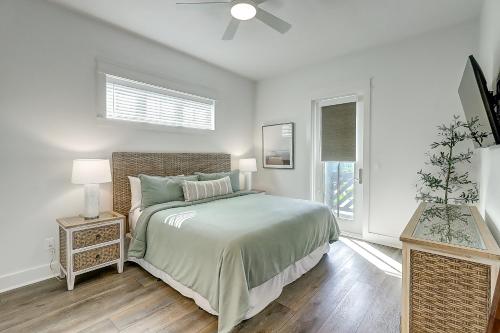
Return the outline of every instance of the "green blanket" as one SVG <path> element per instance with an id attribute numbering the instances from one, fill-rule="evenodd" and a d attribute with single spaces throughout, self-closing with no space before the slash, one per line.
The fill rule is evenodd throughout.
<path id="1" fill-rule="evenodd" d="M 169 275 L 177 281 L 197 292 L 208 300 L 212 308 L 219 313 L 219 332 L 230 332 L 235 325 L 242 321 L 249 307 L 249 290 L 267 281 L 326 242 L 335 242 L 339 236 L 339 230 L 334 218 L 329 209 L 324 205 L 308 201 L 267 195 L 261 195 L 239 192 L 217 200 L 206 200 L 192 203 L 174 202 L 148 207 L 139 218 L 128 253 L 130 257 L 142 258 Z"/>

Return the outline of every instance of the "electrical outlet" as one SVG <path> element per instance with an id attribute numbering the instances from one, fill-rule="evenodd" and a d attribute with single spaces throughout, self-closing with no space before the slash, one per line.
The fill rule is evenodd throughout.
<path id="1" fill-rule="evenodd" d="M 50 237 L 45 239 L 45 249 L 49 251 L 51 251 L 55 249 L 55 242 L 53 237 Z"/>

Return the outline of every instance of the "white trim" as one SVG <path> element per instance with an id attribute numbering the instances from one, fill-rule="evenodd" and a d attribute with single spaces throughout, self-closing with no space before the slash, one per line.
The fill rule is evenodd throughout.
<path id="1" fill-rule="evenodd" d="M 391 247 L 402 249 L 402 242 L 396 237 L 370 232 L 365 232 L 363 235 L 363 240 L 374 243 Z"/>
<path id="2" fill-rule="evenodd" d="M 476 263 L 480 263 L 486 265 L 495 266 L 499 266 L 499 261 L 495 259 L 491 259 L 487 257 L 483 257 L 472 254 L 467 253 L 462 255 L 451 253 L 445 250 L 442 250 L 438 248 L 432 247 L 432 245 L 422 245 L 411 243 L 405 243 L 405 244 L 409 250 L 415 250 L 419 251 L 452 258 L 457 259 L 476 262 Z M 495 280 L 491 282 L 496 282 L 496 278 Z M 494 289 L 493 285 L 492 292 Z"/>
<path id="3" fill-rule="evenodd" d="M 45 280 L 46 280 L 54 277 L 58 275 L 51 272 L 49 264 L 45 264 L 43 265 L 37 266 L 23 270 L 7 274 L 0 276 L 0 293 L 4 292 L 25 286 Z M 58 266 L 58 263 L 54 262 L 53 265 Z M 56 267 L 55 271 L 58 271 L 58 267 Z"/>
<path id="4" fill-rule="evenodd" d="M 144 130 L 189 134 L 206 135 L 214 135 L 217 130 L 217 122 L 218 112 L 215 111 L 213 119 L 213 130 L 198 129 L 181 127 L 177 127 L 146 123 L 141 123 L 115 119 L 110 119 L 106 118 L 106 74 L 129 79 L 134 81 L 143 82 L 156 86 L 163 87 L 173 90 L 197 96 L 203 96 L 209 99 L 216 101 L 216 108 L 221 96 L 218 91 L 205 86 L 189 83 L 180 78 L 173 77 L 162 73 L 154 73 L 150 71 L 127 64 L 120 64 L 108 59 L 98 57 L 95 61 L 96 99 L 96 113 L 98 121 L 105 125 L 115 125 Z"/>
<path id="5" fill-rule="evenodd" d="M 100 76 L 99 74 L 108 74 L 120 77 L 124 77 L 139 82 L 146 82 L 153 85 L 191 94 L 204 97 L 215 100 L 218 100 L 219 95 L 217 91 L 212 88 L 186 82 L 179 78 L 165 75 L 156 72 L 154 73 L 126 64 L 120 64 L 100 58 L 96 58 L 96 70 L 98 79 L 104 79 L 101 84 L 105 83 L 105 77 Z M 105 98 L 101 101 L 105 102 Z M 106 97 L 102 95 L 99 97 Z"/>
<path id="6" fill-rule="evenodd" d="M 118 264 L 120 261 L 120 259 L 115 259 L 115 260 L 107 262 L 94 266 L 79 271 L 73 272 L 73 274 L 74 276 L 82 274 L 98 269 L 108 266 L 115 265 L 113 264 Z"/>
<path id="7" fill-rule="evenodd" d="M 135 122 L 117 119 L 112 119 L 104 117 L 97 115 L 97 121 L 103 126 L 118 126 L 130 129 L 136 129 L 152 131 L 165 132 L 175 133 L 204 136 L 205 135 L 215 135 L 216 130 L 197 129 L 181 127 L 177 127 L 146 123 Z M 217 111 L 216 113 L 215 119 L 217 116 Z"/>
<path id="8" fill-rule="evenodd" d="M 118 239 L 110 241 L 103 243 L 101 243 L 90 246 L 77 249 L 73 250 L 72 253 L 75 254 L 82 252 L 84 252 L 98 248 L 99 248 L 115 244 L 121 242 L 121 239 Z"/>
<path id="9" fill-rule="evenodd" d="M 354 233 L 346 231 L 341 231 L 341 236 L 362 240 L 368 242 L 386 246 L 401 249 L 402 247 L 402 242 L 398 238 L 390 236 L 373 233 L 368 233 L 364 235 L 359 233 Z"/>
<path id="10" fill-rule="evenodd" d="M 0 293 L 6 292 L 15 289 L 30 285 L 39 282 L 53 278 L 58 276 L 57 272 L 62 269 L 66 275 L 68 273 L 63 268 L 59 266 L 59 263 L 54 261 L 52 265 L 54 272 L 51 271 L 49 264 L 46 264 L 7 274 L 0 276 Z M 87 269 L 76 272 L 73 275 L 78 275 L 100 268 L 116 264 L 120 264 L 120 260 L 118 259 L 111 262 L 107 262 L 103 264 Z"/>
<path id="11" fill-rule="evenodd" d="M 69 229 L 62 228 L 65 233 L 66 231 L 66 270 L 65 274 L 67 286 L 68 291 L 69 290 L 73 290 L 74 286 L 75 276 L 72 274 L 73 270 L 73 257 L 71 252 L 73 249 L 72 250 L 73 230 Z"/>
<path id="12" fill-rule="evenodd" d="M 346 95 L 318 100 L 318 105 L 320 108 L 326 106 L 349 103 L 356 103 L 360 100 L 358 95 L 356 94 L 350 94 Z"/>
<path id="13" fill-rule="evenodd" d="M 361 240 L 364 240 L 363 235 L 359 233 L 355 233 L 346 231 L 341 231 L 341 236 L 344 237 L 353 238 Z"/>
<path id="14" fill-rule="evenodd" d="M 107 226 L 115 224 L 119 224 L 121 223 L 119 219 L 122 219 L 120 218 L 116 218 L 116 219 L 106 222 L 100 223 L 96 223 L 85 225 L 79 227 L 69 228 L 73 231 L 78 231 L 90 229 Z"/>
<path id="15" fill-rule="evenodd" d="M 122 219 L 124 220 L 120 223 L 120 258 L 117 264 L 117 270 L 119 274 L 123 273 L 125 257 L 125 252 L 124 254 L 125 247 L 125 243 L 124 245 L 125 239 L 125 231 L 126 231 L 125 227 L 126 219 Z"/>
<path id="16" fill-rule="evenodd" d="M 370 197 L 371 179 L 370 175 L 371 161 L 371 116 L 372 108 L 373 78 L 369 78 L 358 82 L 347 84 L 343 84 L 339 87 L 314 93 L 309 98 L 311 105 L 311 112 L 308 118 L 309 124 L 309 131 L 307 137 L 309 146 L 311 147 L 309 156 L 311 161 L 310 184 L 310 199 L 322 202 L 322 196 L 323 170 L 323 166 L 320 162 L 320 152 L 319 135 L 320 131 L 318 118 L 321 105 L 326 105 L 356 101 L 357 105 L 357 122 L 363 123 L 363 130 L 359 138 L 357 133 L 357 139 L 363 140 L 361 146 L 362 151 L 358 153 L 356 169 L 362 169 L 363 174 L 362 191 L 361 195 L 362 201 L 362 207 L 359 218 L 363 237 L 367 237 L 369 232 L 370 212 Z M 358 112 L 359 103 L 362 103 L 363 108 L 362 112 Z"/>

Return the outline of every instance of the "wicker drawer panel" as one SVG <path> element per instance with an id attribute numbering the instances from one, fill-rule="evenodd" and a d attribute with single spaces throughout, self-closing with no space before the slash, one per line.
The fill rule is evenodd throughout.
<path id="1" fill-rule="evenodd" d="M 437 255 L 411 249 L 410 260 L 411 264 L 410 273 L 410 333 L 433 333 L 437 332 L 450 333 L 484 333 L 488 324 L 490 285 L 490 266 L 458 259 Z"/>
<path id="2" fill-rule="evenodd" d="M 59 254 L 60 262 L 61 266 L 65 269 L 67 269 L 67 253 L 66 248 L 67 234 L 65 230 L 63 228 L 59 227 Z"/>
<path id="3" fill-rule="evenodd" d="M 120 243 L 114 244 L 98 248 L 74 254 L 73 257 L 73 270 L 74 272 L 89 268 L 111 261 L 115 260 L 120 258 Z"/>
<path id="4" fill-rule="evenodd" d="M 112 224 L 110 225 L 104 226 L 73 232 L 73 241 L 72 243 L 73 249 L 77 249 L 98 244 L 104 243 L 109 241 L 116 240 L 120 238 L 120 224 Z"/>

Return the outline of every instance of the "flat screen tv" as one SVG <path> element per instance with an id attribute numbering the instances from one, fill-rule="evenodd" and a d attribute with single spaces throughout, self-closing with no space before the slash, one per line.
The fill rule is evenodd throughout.
<path id="1" fill-rule="evenodd" d="M 481 132 L 491 133 L 488 136 L 479 140 L 473 140 L 476 148 L 485 147 L 500 144 L 500 123 L 497 112 L 497 100 L 499 95 L 494 96 L 488 89 L 485 77 L 479 65 L 471 54 L 468 59 L 458 91 L 462 104 L 466 119 L 469 124 L 475 119 L 477 120 L 477 130 Z"/>

